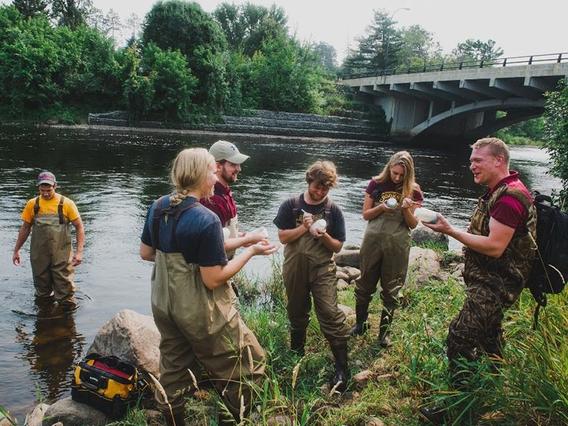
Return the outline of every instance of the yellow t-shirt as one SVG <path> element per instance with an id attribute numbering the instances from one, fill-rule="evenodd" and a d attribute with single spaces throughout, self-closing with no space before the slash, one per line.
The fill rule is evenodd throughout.
<path id="1" fill-rule="evenodd" d="M 39 208 L 38 215 L 58 215 L 58 207 L 61 197 L 57 192 L 51 199 L 47 200 L 40 197 L 39 202 Z M 78 210 L 74 202 L 66 197 L 63 203 L 63 215 L 71 222 L 80 217 Z M 32 223 L 34 216 L 34 207 L 36 198 L 32 198 L 27 203 L 21 215 L 22 220 L 28 223 Z"/>

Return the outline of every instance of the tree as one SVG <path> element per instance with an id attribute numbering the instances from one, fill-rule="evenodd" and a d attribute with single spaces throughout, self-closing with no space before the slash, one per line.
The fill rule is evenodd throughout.
<path id="1" fill-rule="evenodd" d="M 486 42 L 479 40 L 469 39 L 464 42 L 458 44 L 457 48 L 452 51 L 453 56 L 459 61 L 461 62 L 465 61 L 478 62 L 482 61 L 489 62 L 493 61 L 503 55 L 503 49 L 496 47 L 496 42 L 490 39 Z"/>
<path id="2" fill-rule="evenodd" d="M 337 60 L 336 62 L 337 54 L 335 48 L 331 45 L 325 42 L 320 42 L 314 45 L 313 45 L 312 49 L 319 63 L 323 68 L 332 73 L 335 73 L 337 69 Z"/>
<path id="3" fill-rule="evenodd" d="M 126 23 L 126 27 L 130 30 L 130 38 L 134 40 L 136 40 L 138 35 L 138 33 L 140 26 L 140 20 L 139 16 L 135 13 L 132 13 L 127 19 Z"/>
<path id="4" fill-rule="evenodd" d="M 412 25 L 401 30 L 402 43 L 398 55 L 397 61 L 402 68 L 412 68 L 423 67 L 425 63 L 429 62 L 440 61 L 442 58 L 441 48 L 438 42 L 434 41 L 432 34 L 419 25 Z"/>
<path id="5" fill-rule="evenodd" d="M 366 30 L 366 35 L 359 39 L 357 49 L 350 52 L 343 64 L 343 70 L 348 73 L 353 72 L 359 72 L 367 70 L 389 70 L 396 67 L 399 63 L 399 52 L 402 47 L 402 36 L 400 30 L 395 28 L 396 23 L 389 14 L 384 11 L 375 11 L 372 23 Z"/>
<path id="6" fill-rule="evenodd" d="M 564 211 L 568 211 L 568 80 L 563 80 L 559 85 L 557 91 L 547 93 L 545 105 L 545 146 L 551 157 L 552 163 L 551 174 L 561 179 L 562 183 L 562 188 L 558 195 L 561 205 Z"/>
<path id="7" fill-rule="evenodd" d="M 90 0 L 52 0 L 52 15 L 57 21 L 59 26 L 67 26 L 73 29 L 85 24 L 93 8 L 92 1 Z"/>
<path id="8" fill-rule="evenodd" d="M 191 96 L 198 82 L 188 68 L 186 58 L 178 51 L 166 51 L 162 50 L 151 42 L 143 50 L 141 55 L 137 45 L 133 45 L 126 49 L 124 65 L 127 76 L 124 86 L 124 95 L 131 117 L 136 120 L 147 117 L 151 114 L 158 116 L 166 121 L 175 120 L 187 120 L 192 107 Z"/>
<path id="9" fill-rule="evenodd" d="M 116 32 L 118 31 L 120 32 L 123 27 L 123 25 L 118 14 L 111 8 L 104 17 L 103 21 L 103 25 L 102 32 L 106 35 L 112 37 L 112 39 L 116 40 Z"/>
<path id="10" fill-rule="evenodd" d="M 225 35 L 231 50 L 242 52 L 251 57 L 263 44 L 270 39 L 283 35 L 287 35 L 287 18 L 283 9 L 274 5 L 270 8 L 249 3 L 242 5 L 238 5 L 226 3 L 222 3 L 214 10 L 213 15 L 215 19 L 219 24 Z"/>
<path id="11" fill-rule="evenodd" d="M 14 0 L 13 4 L 16 8 L 24 17 L 28 18 L 32 18 L 38 15 L 42 15 L 47 16 L 47 10 L 48 4 L 47 0 Z"/>
<path id="12" fill-rule="evenodd" d="M 146 16 L 142 38 L 144 44 L 154 43 L 163 50 L 179 50 L 186 58 L 190 68 L 199 81 L 199 87 L 193 97 L 193 102 L 200 105 L 211 111 L 217 111 L 222 108 L 227 92 L 225 77 L 225 52 L 227 44 L 225 37 L 218 24 L 196 3 L 191 3 L 179 0 L 169 0 L 157 2 Z"/>

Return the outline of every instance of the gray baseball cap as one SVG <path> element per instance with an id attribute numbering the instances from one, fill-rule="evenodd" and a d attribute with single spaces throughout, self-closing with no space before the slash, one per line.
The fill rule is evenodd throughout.
<path id="1" fill-rule="evenodd" d="M 239 152 L 238 148 L 232 143 L 224 140 L 219 140 L 210 147 L 209 152 L 214 157 L 216 162 L 224 160 L 237 164 L 240 164 L 247 160 L 250 157 Z"/>
<path id="2" fill-rule="evenodd" d="M 38 175 L 37 180 L 37 186 L 41 185 L 42 184 L 47 184 L 52 185 L 52 186 L 56 184 L 56 179 L 54 174 L 48 171 L 43 171 Z"/>

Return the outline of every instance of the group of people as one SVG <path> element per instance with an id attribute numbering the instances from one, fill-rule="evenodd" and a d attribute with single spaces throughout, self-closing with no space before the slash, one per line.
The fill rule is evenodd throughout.
<path id="1" fill-rule="evenodd" d="M 207 379 L 219 392 L 234 419 L 246 414 L 253 398 L 251 383 L 264 380 L 265 351 L 240 316 L 231 279 L 253 256 L 274 254 L 280 246 L 269 241 L 265 232 L 239 232 L 237 209 L 230 185 L 236 181 L 242 164 L 249 158 L 228 141 L 217 141 L 208 150 L 201 148 L 183 149 L 174 160 L 170 176 L 175 191 L 156 200 L 149 209 L 141 236 L 140 257 L 153 263 L 151 301 L 154 320 L 161 334 L 160 351 L 160 381 L 168 398 L 162 405 L 168 425 L 184 425 L 184 398 L 195 390 L 196 380 Z M 274 220 L 284 251 L 283 278 L 286 291 L 291 350 L 303 356 L 312 302 L 323 335 L 328 341 L 335 360 L 335 371 L 330 386 L 342 393 L 349 382 L 348 338 L 367 333 L 369 304 L 380 283 L 383 306 L 378 331 L 378 343 L 385 348 L 390 345 L 389 330 L 406 277 L 411 243 L 410 230 L 419 224 L 414 211 L 423 203 L 423 194 L 415 179 L 415 166 L 411 155 L 406 150 L 393 154 L 381 172 L 370 180 L 364 195 L 363 218 L 368 222 L 360 252 L 361 275 L 356 284 L 356 324 L 350 329 L 337 301 L 335 253 L 340 251 L 346 238 L 345 222 L 340 207 L 329 198 L 329 191 L 338 184 L 336 165 L 329 161 L 315 161 L 305 173 L 306 187 L 304 192 L 283 202 Z M 489 189 L 480 199 L 467 231 L 457 230 L 439 213 L 436 223 L 424 225 L 459 240 L 465 247 L 465 278 L 467 297 L 462 310 L 450 324 L 447 353 L 452 370 L 460 358 L 474 360 L 485 354 L 499 358 L 502 354 L 502 313 L 516 301 L 527 279 L 534 250 L 536 216 L 530 194 L 515 172 L 509 171 L 509 154 L 507 146 L 500 139 L 484 138 L 473 144 L 470 165 L 475 182 Z M 74 203 L 55 192 L 55 176 L 43 171 L 38 178 L 40 196 L 29 201 L 22 215 L 23 222 L 13 255 L 14 264 L 20 264 L 19 251 L 33 227 L 31 254 L 36 296 L 63 302 L 73 297 L 72 267 L 81 261 L 84 237 L 83 227 Z M 77 231 L 77 251 L 72 251 L 68 224 L 73 224 Z M 439 413 L 425 409 L 423 414 L 430 419 Z"/>

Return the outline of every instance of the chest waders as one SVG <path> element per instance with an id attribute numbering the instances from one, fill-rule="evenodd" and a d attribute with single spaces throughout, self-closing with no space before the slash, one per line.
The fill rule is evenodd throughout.
<path id="1" fill-rule="evenodd" d="M 494 192 L 489 200 L 479 199 L 477 207 L 472 216 L 468 232 L 477 235 L 489 236 L 489 212 L 498 198 L 505 193 L 512 195 L 523 203 L 528 212 L 527 228 L 528 232 L 515 231 L 512 239 L 501 257 L 495 258 L 484 255 L 467 248 L 465 250 L 465 266 L 463 275 L 466 286 L 466 299 L 460 313 L 450 322 L 447 344 L 447 354 L 450 361 L 450 367 L 457 370 L 455 360 L 461 356 L 469 360 L 474 360 L 484 353 L 498 357 L 502 357 L 503 340 L 502 323 L 505 310 L 517 301 L 528 277 L 535 252 L 534 244 L 529 233 L 536 237 L 536 210 L 525 194 L 504 184 Z"/>
<path id="2" fill-rule="evenodd" d="M 332 387 L 341 382 L 337 389 L 341 391 L 345 389 L 349 374 L 347 362 L 347 340 L 349 336 L 349 330 L 344 312 L 338 307 L 337 292 L 336 266 L 332 258 L 332 252 L 320 241 L 307 232 L 295 241 L 286 244 L 284 252 L 283 277 L 287 296 L 287 312 L 291 327 L 291 350 L 303 355 L 307 328 L 310 314 L 312 296 L 316 314 L 322 333 L 329 343 L 335 358 L 336 373 L 332 381 Z M 295 224 L 303 223 L 303 213 L 298 213 Z M 322 217 L 314 214 L 314 221 Z M 331 219 L 329 214 L 325 219 L 329 223 Z"/>
<path id="3" fill-rule="evenodd" d="M 199 380 L 201 371 L 205 370 L 207 377 L 218 391 L 231 413 L 238 419 L 242 396 L 245 406 L 245 413 L 250 407 L 252 392 L 246 381 L 260 380 L 264 373 L 265 354 L 257 339 L 244 323 L 233 303 L 234 294 L 230 286 L 222 285 L 210 291 L 202 280 L 199 265 L 187 263 L 181 253 L 164 253 L 156 246 L 156 256 L 152 276 L 151 301 L 154 320 L 161 334 L 160 349 L 160 379 L 175 414 L 183 411 L 184 393 L 195 390 L 192 374 Z M 174 220 L 173 236 L 179 218 L 184 211 L 200 204 L 194 203 L 162 212 L 157 209 L 154 213 L 159 220 Z M 159 231 L 153 233 L 152 242 L 159 241 Z M 163 406 L 163 411 L 167 413 L 169 409 Z"/>
<path id="4" fill-rule="evenodd" d="M 401 208 L 386 211 L 379 216 L 369 221 L 366 228 L 360 251 L 360 257 L 361 277 L 357 280 L 355 289 L 356 307 L 356 324 L 351 331 L 351 335 L 362 335 L 367 329 L 368 308 L 380 280 L 381 290 L 380 296 L 383 302 L 383 307 L 379 329 L 379 343 L 383 346 L 389 346 L 388 331 L 395 310 L 398 306 L 399 293 L 405 282 L 407 273 L 411 239 L 409 228 L 404 219 Z M 390 193 L 397 195 L 399 206 L 402 201 L 401 193 Z M 375 201 L 374 206 L 380 204 Z"/>
<path id="5" fill-rule="evenodd" d="M 71 238 L 71 224 L 65 217 L 63 213 L 64 196 L 61 196 L 56 214 L 39 214 L 39 205 L 41 197 L 35 198 L 30 254 L 33 277 L 37 297 L 48 297 L 53 293 L 55 300 L 60 301 L 68 300 L 73 295 L 75 288 L 73 280 L 74 276 L 74 269 L 71 262 L 73 256 Z"/>

